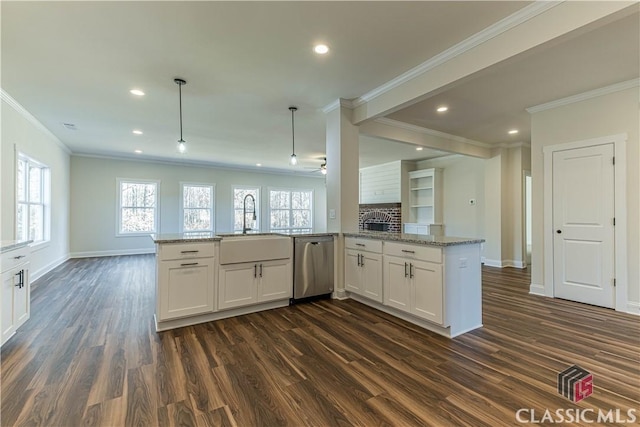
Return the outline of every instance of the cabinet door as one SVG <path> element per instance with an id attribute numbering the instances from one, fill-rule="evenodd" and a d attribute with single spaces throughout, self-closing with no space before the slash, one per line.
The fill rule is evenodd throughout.
<path id="1" fill-rule="evenodd" d="M 442 325 L 443 317 L 443 304 L 442 265 L 423 261 L 411 261 L 412 265 L 411 271 L 412 279 L 413 299 L 412 297 L 413 304 L 411 312 L 417 316 Z"/>
<path id="2" fill-rule="evenodd" d="M 221 265 L 220 269 L 218 287 L 219 291 L 218 298 L 218 310 L 226 309 L 253 304 L 257 303 L 257 285 L 258 263 L 243 263 L 244 264 Z"/>
<path id="3" fill-rule="evenodd" d="M 408 261 L 402 258 L 383 255 L 384 269 L 383 267 L 384 275 L 383 279 L 384 291 L 384 304 L 410 313 L 410 285 L 408 277 L 408 273 L 409 265 Z"/>
<path id="4" fill-rule="evenodd" d="M 159 320 L 164 320 L 207 313 L 214 311 L 214 263 L 213 258 L 205 259 L 169 261 L 161 261 L 159 270 L 158 285 L 160 304 Z"/>
<path id="5" fill-rule="evenodd" d="M 30 292 L 29 271 L 30 263 L 26 263 L 18 268 L 18 271 L 23 271 L 22 281 L 23 279 L 23 286 L 21 287 L 14 286 L 14 320 L 15 328 L 17 329 L 29 319 L 30 315 Z M 18 276 L 16 276 L 16 285 L 18 281 Z"/>
<path id="6" fill-rule="evenodd" d="M 359 262 L 360 253 L 355 250 L 349 249 L 345 251 L 345 290 L 356 293 L 360 294 L 362 292 L 361 285 L 361 269 Z"/>
<path id="7" fill-rule="evenodd" d="M 417 230 L 418 228 L 416 224 L 409 223 L 405 223 L 404 226 L 404 233 L 409 234 L 417 234 Z"/>
<path id="8" fill-rule="evenodd" d="M 373 253 L 363 252 L 362 255 L 362 295 L 367 297 L 375 301 L 382 303 L 383 299 L 382 286 L 382 255 Z"/>
<path id="9" fill-rule="evenodd" d="M 14 296 L 14 287 L 18 280 L 18 276 L 14 276 L 20 269 L 11 269 L 1 275 L 0 304 L 0 329 L 1 333 L 0 338 L 0 345 L 7 341 L 6 340 L 12 336 L 15 331 L 14 314 L 14 306 L 13 302 Z"/>
<path id="10" fill-rule="evenodd" d="M 263 302 L 291 298 L 293 285 L 292 280 L 291 259 L 279 260 L 262 262 L 258 264 L 258 301 Z"/>

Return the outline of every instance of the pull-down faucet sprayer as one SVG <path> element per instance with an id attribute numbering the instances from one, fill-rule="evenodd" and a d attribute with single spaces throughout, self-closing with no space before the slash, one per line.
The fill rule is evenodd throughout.
<path id="1" fill-rule="evenodd" d="M 246 224 L 246 216 L 247 210 L 246 212 L 247 198 L 251 198 L 253 203 L 252 204 L 253 207 L 252 212 L 252 218 L 254 222 L 257 218 L 256 213 L 255 199 L 253 195 L 249 194 L 248 194 L 244 197 L 243 204 L 243 232 L 241 233 L 245 234 L 252 229 L 251 227 L 247 227 Z"/>

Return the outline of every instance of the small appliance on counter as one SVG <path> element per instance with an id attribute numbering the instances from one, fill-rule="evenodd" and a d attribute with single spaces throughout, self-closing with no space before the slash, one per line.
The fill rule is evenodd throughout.
<path id="1" fill-rule="evenodd" d="M 334 247 L 333 236 L 308 236 L 294 237 L 294 266 L 293 297 L 290 302 L 292 304 L 320 298 L 329 297 L 334 289 Z"/>

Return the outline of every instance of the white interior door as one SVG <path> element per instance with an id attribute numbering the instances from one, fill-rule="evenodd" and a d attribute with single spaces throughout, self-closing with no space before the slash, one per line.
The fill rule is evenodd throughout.
<path id="1" fill-rule="evenodd" d="M 596 146 L 553 152 L 553 205 L 554 245 L 554 296 L 561 298 L 611 308 L 615 306 L 614 279 L 615 263 L 614 244 L 614 147 L 611 143 Z"/>

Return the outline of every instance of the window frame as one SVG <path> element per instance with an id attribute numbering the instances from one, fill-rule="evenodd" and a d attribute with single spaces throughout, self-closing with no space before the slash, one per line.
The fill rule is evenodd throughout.
<path id="1" fill-rule="evenodd" d="M 215 233 L 215 219 L 216 221 L 215 204 L 216 188 L 215 183 L 211 183 L 180 181 L 179 184 L 180 188 L 179 211 L 179 233 L 203 233 L 208 232 Z M 210 229 L 204 230 L 193 230 L 185 231 L 184 226 L 184 190 L 185 186 L 198 187 L 209 187 L 211 190 L 211 202 L 209 208 L 206 208 L 210 211 L 211 217 L 211 225 Z M 188 208 L 191 209 L 206 209 L 204 208 Z"/>
<path id="2" fill-rule="evenodd" d="M 232 187 L 231 196 L 232 200 L 231 201 L 232 212 L 231 223 L 231 230 L 234 232 L 241 232 L 244 230 L 235 228 L 235 215 L 236 211 L 235 202 L 235 195 L 236 189 L 243 190 L 256 190 L 256 198 L 255 202 L 256 208 L 256 226 L 257 230 L 261 230 L 262 219 L 261 212 L 261 198 L 262 188 L 261 186 L 243 185 L 233 185 Z"/>
<path id="3" fill-rule="evenodd" d="M 25 205 L 27 208 L 27 225 L 26 240 L 31 240 L 29 233 L 30 224 L 29 207 L 34 205 L 38 206 L 42 206 L 42 240 L 34 240 L 30 245 L 32 249 L 37 250 L 48 245 L 51 239 L 51 168 L 47 165 L 32 157 L 23 152 L 16 151 L 14 177 L 15 181 L 15 206 L 14 229 L 17 240 L 21 235 L 18 225 L 18 218 L 20 205 Z M 40 169 L 40 202 L 33 202 L 29 200 L 29 169 L 32 167 Z M 24 201 L 20 200 L 18 176 L 19 164 L 22 161 L 26 162 L 27 167 L 24 178 L 24 192 L 26 197 Z"/>
<path id="4" fill-rule="evenodd" d="M 268 226 L 270 232 L 285 232 L 291 234 L 303 233 L 303 230 L 309 230 L 309 232 L 313 232 L 315 226 L 314 221 L 315 192 L 313 189 L 305 188 L 291 188 L 269 187 L 268 190 Z M 311 200 L 311 205 L 309 209 L 310 213 L 310 220 L 311 224 L 310 227 L 294 227 L 290 226 L 286 228 L 271 228 L 271 215 L 272 211 L 271 202 L 271 191 L 284 191 L 289 192 L 289 208 L 290 216 L 289 225 L 291 225 L 291 214 L 294 209 L 292 209 L 291 196 L 291 192 L 307 192 L 311 193 L 310 202 Z M 281 208 L 276 210 L 282 210 Z"/>
<path id="5" fill-rule="evenodd" d="M 136 237 L 147 236 L 153 234 L 160 234 L 160 198 L 161 182 L 160 180 L 118 177 L 116 180 L 117 185 L 116 186 L 116 237 Z M 156 197 L 154 211 L 154 231 L 136 232 L 121 232 L 122 228 L 122 183 L 143 184 L 156 184 Z"/>

